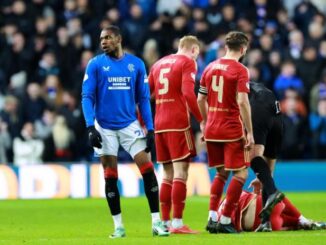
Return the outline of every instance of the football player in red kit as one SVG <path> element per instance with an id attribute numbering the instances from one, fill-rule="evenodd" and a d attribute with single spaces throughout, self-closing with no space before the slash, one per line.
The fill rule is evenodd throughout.
<path id="1" fill-rule="evenodd" d="M 218 203 L 222 195 L 223 189 L 230 172 L 233 171 L 233 176 L 227 190 L 226 197 L 226 202 L 222 212 L 222 215 L 216 227 L 216 231 L 222 233 L 237 233 L 231 222 L 231 215 L 237 204 L 241 194 L 243 185 L 247 179 L 249 162 L 249 151 L 254 143 L 253 132 L 251 118 L 251 110 L 248 97 L 249 89 L 249 78 L 248 69 L 238 61 L 245 55 L 249 43 L 249 39 L 244 33 L 233 31 L 227 34 L 225 41 L 226 52 L 225 56 L 214 61 L 209 64 L 204 71 L 201 79 L 198 99 L 198 103 L 203 119 L 201 126 L 207 146 L 209 167 L 216 167 L 218 173 L 216 177 L 218 181 L 214 181 L 212 187 L 216 190 L 214 198 L 211 197 L 211 202 Z"/>
<path id="2" fill-rule="evenodd" d="M 197 72 L 196 59 L 199 53 L 199 42 L 197 38 L 193 36 L 184 36 L 180 40 L 177 53 L 166 56 L 159 60 L 152 66 L 149 77 L 150 89 L 155 98 L 155 141 L 157 158 L 157 162 L 163 164 L 163 179 L 160 191 L 160 201 L 161 205 L 162 219 L 170 229 L 171 233 L 190 234 L 198 233 L 182 223 L 182 218 L 185 205 L 186 195 L 186 184 L 190 158 L 196 155 L 196 152 L 193 134 L 191 130 L 189 113 L 190 111 L 199 123 L 202 119 L 196 100 L 196 96 L 194 92 L 195 78 Z M 170 221 L 170 213 L 172 207 L 173 216 L 172 223 Z"/>

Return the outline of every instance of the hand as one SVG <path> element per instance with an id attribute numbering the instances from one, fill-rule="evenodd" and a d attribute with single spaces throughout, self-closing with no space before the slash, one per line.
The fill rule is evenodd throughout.
<path id="1" fill-rule="evenodd" d="M 89 142 L 92 147 L 101 148 L 102 148 L 102 138 L 100 134 L 95 128 L 94 126 L 91 126 L 87 128 L 88 132 L 88 134 Z"/>
<path id="2" fill-rule="evenodd" d="M 251 133 L 247 133 L 246 137 L 245 141 L 246 140 L 245 146 L 244 146 L 246 150 L 251 150 L 253 147 L 255 143 L 254 140 L 253 134 Z"/>
<path id="3" fill-rule="evenodd" d="M 145 152 L 149 153 L 153 148 L 155 143 L 154 141 L 155 135 L 153 130 L 149 130 L 147 133 L 146 138 L 146 147 Z"/>
<path id="4" fill-rule="evenodd" d="M 200 129 L 202 134 L 201 138 L 201 142 L 205 142 L 205 139 L 204 134 L 206 126 L 206 122 L 202 121 L 200 124 Z"/>
<path id="5" fill-rule="evenodd" d="M 260 181 L 256 178 L 255 180 L 254 178 L 253 182 L 252 180 L 249 186 L 249 188 L 253 188 L 253 192 L 258 195 L 259 194 L 260 194 L 262 189 L 262 185 Z"/>

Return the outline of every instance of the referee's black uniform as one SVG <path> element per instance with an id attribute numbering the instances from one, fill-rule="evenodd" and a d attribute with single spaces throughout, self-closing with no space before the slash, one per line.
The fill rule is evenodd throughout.
<path id="1" fill-rule="evenodd" d="M 252 119 L 253 129 L 255 144 L 260 144 L 265 146 L 264 156 L 275 159 L 280 150 L 281 146 L 283 131 L 283 123 L 279 103 L 276 98 L 273 92 L 265 87 L 262 83 L 250 82 L 250 91 L 249 98 L 251 107 L 252 115 Z"/>

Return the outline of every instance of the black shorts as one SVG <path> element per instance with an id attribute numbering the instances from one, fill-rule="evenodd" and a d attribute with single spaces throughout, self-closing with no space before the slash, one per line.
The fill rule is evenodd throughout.
<path id="1" fill-rule="evenodd" d="M 276 159 L 278 153 L 279 153 L 281 146 L 283 134 L 283 120 L 281 114 L 276 114 L 271 112 L 269 113 L 262 109 L 258 107 L 252 107 L 252 113 L 253 117 L 252 119 L 254 135 L 255 144 L 265 145 L 264 156 L 271 158 Z"/>

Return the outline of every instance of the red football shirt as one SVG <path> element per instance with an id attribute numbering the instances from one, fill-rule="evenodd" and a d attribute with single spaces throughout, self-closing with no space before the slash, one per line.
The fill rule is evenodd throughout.
<path id="1" fill-rule="evenodd" d="M 244 131 L 240 115 L 240 110 L 237 101 L 237 96 L 238 92 L 244 92 L 249 93 L 249 80 L 248 69 L 236 60 L 221 58 L 209 64 L 204 71 L 200 84 L 200 93 L 207 94 L 208 107 L 208 111 L 206 127 L 204 134 L 207 141 L 233 141 L 238 140 L 243 137 Z"/>
<path id="2" fill-rule="evenodd" d="M 196 95 L 195 95 L 194 90 L 196 70 L 196 64 L 194 60 L 184 55 L 173 54 L 164 57 L 155 63 L 152 67 L 149 75 L 149 79 L 151 94 L 154 93 L 156 105 L 155 124 L 155 132 L 172 131 L 182 131 L 188 129 L 190 125 L 188 108 L 195 117 L 199 123 L 202 119 L 197 103 Z"/>

